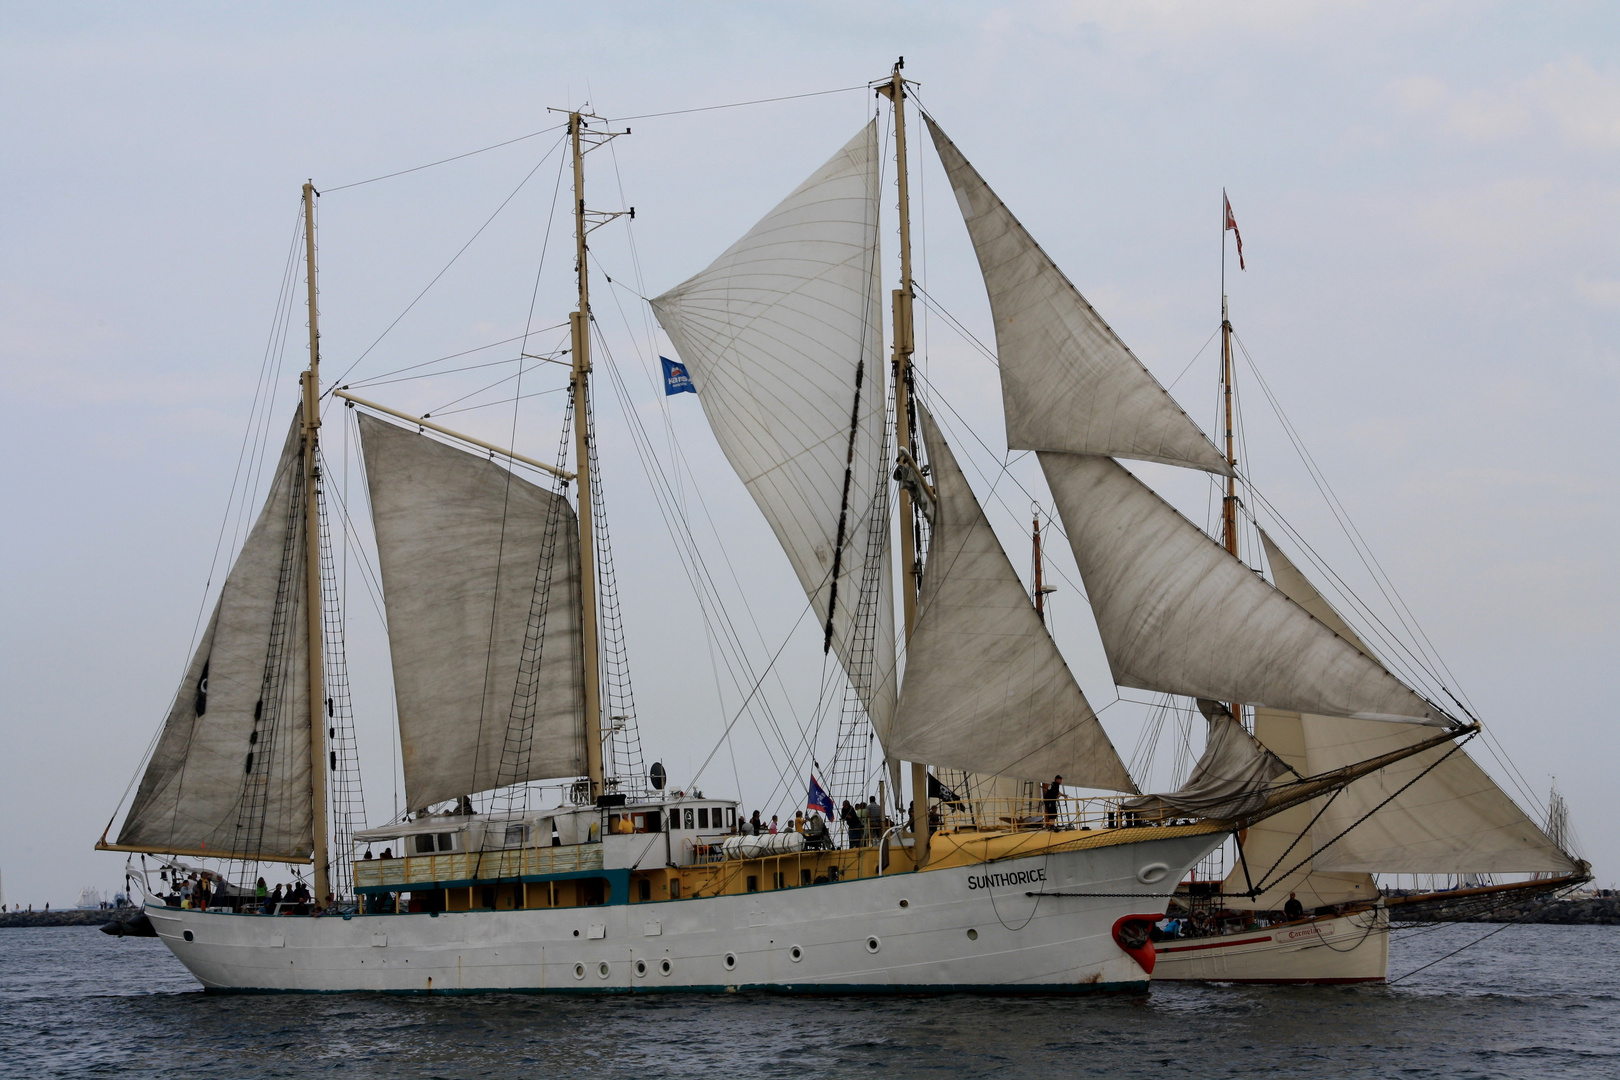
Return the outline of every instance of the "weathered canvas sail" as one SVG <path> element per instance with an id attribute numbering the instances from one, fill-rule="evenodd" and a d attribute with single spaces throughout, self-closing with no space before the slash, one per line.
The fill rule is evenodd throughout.
<path id="1" fill-rule="evenodd" d="M 577 521 L 565 497 L 551 493 L 488 460 L 362 413 L 359 420 L 387 612 L 407 802 L 416 808 L 523 780 L 582 775 L 585 769 L 582 643 Z M 520 678 L 526 689 L 519 723 L 528 729 L 526 761 L 501 762 Z M 523 657 L 537 590 L 546 590 L 538 666 Z M 545 560 L 548 528 L 552 530 L 552 556 Z"/>
<path id="2" fill-rule="evenodd" d="M 1313 866 L 1322 871 L 1443 874 L 1452 873 L 1574 872 L 1574 861 L 1545 835 L 1462 749 L 1443 746 L 1421 752 L 1350 785 L 1328 806 L 1312 831 L 1317 843 L 1351 830 L 1314 857 Z M 1326 771 L 1421 742 L 1424 733 L 1403 727 L 1308 714 L 1297 718 L 1305 757 L 1311 771 Z M 1354 644 L 1360 644 L 1336 612 L 1264 532 L 1262 540 L 1277 586 Z"/>
<path id="3" fill-rule="evenodd" d="M 1247 875 L 1242 864 L 1232 868 L 1223 887 L 1229 905 L 1268 910 L 1281 910 L 1292 892 L 1306 909 L 1377 898 L 1378 890 L 1371 874 L 1350 872 L 1340 873 L 1317 869 L 1313 859 L 1315 838 L 1320 828 L 1311 824 L 1323 801 L 1319 799 L 1290 808 L 1249 826 L 1242 836 Z M 1302 776 L 1313 774 L 1306 752 L 1300 713 L 1256 707 L 1253 714 L 1255 739 Z M 1274 883 L 1252 899 L 1236 899 L 1252 886 L 1264 881 Z M 1421 738 L 1426 733 L 1414 730 L 1410 732 Z"/>
<path id="4" fill-rule="evenodd" d="M 1115 461 L 1103 457 L 1043 452 L 1039 455 L 1087 590 L 1116 683 L 1143 689 L 1306 712 L 1443 725 L 1448 721 L 1377 663 L 1243 565 Z"/>
<path id="5" fill-rule="evenodd" d="M 1008 445 L 1011 449 L 1060 451 L 1148 460 L 1226 474 L 1231 470 L 1222 455 L 1062 273 L 931 118 L 927 123 L 964 217 L 988 291 L 997 339 Z"/>
<path id="6" fill-rule="evenodd" d="M 886 749 L 894 757 L 999 776 L 1044 780 L 1061 773 L 1069 785 L 1135 792 L 1133 782 L 1046 629 L 932 417 L 920 406 L 918 412 L 936 496 L 929 554 L 924 568 L 917 622 L 908 648 L 906 678 Z"/>
<path id="7" fill-rule="evenodd" d="M 1236 819 L 1255 812 L 1266 802 L 1271 782 L 1289 772 L 1289 767 L 1255 740 L 1223 705 L 1201 698 L 1197 703 L 1208 724 L 1206 747 L 1185 783 L 1174 793 L 1148 795 L 1122 804 L 1128 809 L 1180 812 L 1213 819 Z"/>
<path id="8" fill-rule="evenodd" d="M 304 610 L 301 413 L 296 414 L 270 484 L 268 497 L 223 585 L 207 629 L 191 661 L 119 835 L 117 845 L 149 851 L 308 862 L 312 852 L 307 623 Z"/>
<path id="9" fill-rule="evenodd" d="M 873 513 L 874 500 L 889 482 L 884 447 L 886 378 L 882 353 L 878 248 L 879 153 L 875 123 L 870 124 L 704 271 L 651 301 L 658 318 L 689 370 L 707 418 L 723 451 L 768 520 L 824 627 L 831 613 L 833 647 L 861 694 L 881 739 L 886 732 L 895 697 L 893 602 L 888 560 L 889 520 Z M 863 580 L 867 583 L 866 617 L 859 621 Z"/>

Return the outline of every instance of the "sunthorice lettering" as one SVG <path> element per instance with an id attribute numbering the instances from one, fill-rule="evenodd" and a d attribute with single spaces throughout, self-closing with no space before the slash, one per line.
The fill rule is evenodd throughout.
<path id="1" fill-rule="evenodd" d="M 973 890 L 1042 883 L 1046 882 L 1046 872 L 1044 868 L 1030 870 L 1004 873 L 973 875 L 968 876 L 968 889 Z"/>

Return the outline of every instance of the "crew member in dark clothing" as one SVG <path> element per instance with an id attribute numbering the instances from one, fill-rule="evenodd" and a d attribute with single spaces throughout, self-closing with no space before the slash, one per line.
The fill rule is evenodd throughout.
<path id="1" fill-rule="evenodd" d="M 1061 787 L 1063 778 L 1060 774 L 1055 776 L 1050 785 L 1043 785 L 1043 793 L 1046 827 L 1055 830 L 1057 826 L 1058 803 L 1061 796 Z"/>
<path id="2" fill-rule="evenodd" d="M 1294 920 L 1302 918 L 1304 913 L 1303 906 L 1301 902 L 1297 899 L 1297 895 L 1291 892 L 1289 898 L 1284 906 L 1284 914 L 1287 919 Z"/>
<path id="3" fill-rule="evenodd" d="M 850 801 L 845 799 L 840 810 L 840 818 L 847 826 L 850 847 L 863 846 L 865 839 L 861 821 Z"/>

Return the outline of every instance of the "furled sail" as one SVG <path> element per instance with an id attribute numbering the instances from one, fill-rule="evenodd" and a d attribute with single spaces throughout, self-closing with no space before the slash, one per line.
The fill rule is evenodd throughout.
<path id="1" fill-rule="evenodd" d="M 925 118 L 965 219 L 987 289 L 996 332 L 1008 445 L 1011 449 L 1059 451 L 1140 459 L 1228 474 L 1232 470 L 1221 454 L 1052 261 L 935 123 Z"/>
<path id="2" fill-rule="evenodd" d="M 1289 766 L 1255 740 L 1224 705 L 1201 698 L 1196 703 L 1208 723 L 1206 746 L 1185 784 L 1174 793 L 1149 795 L 1122 803 L 1126 809 L 1180 812 L 1211 819 L 1237 819 L 1260 809 L 1270 793 L 1271 782 L 1289 772 Z"/>
<path id="3" fill-rule="evenodd" d="M 300 409 L 294 419 L 270 485 L 268 497 L 222 587 L 206 631 L 190 663 L 118 837 L 116 845 L 145 851 L 308 862 L 312 852 L 307 620 L 304 611 L 304 523 Z"/>
<path id="4" fill-rule="evenodd" d="M 1311 832 L 1318 843 L 1345 833 L 1314 857 L 1313 866 L 1322 871 L 1437 874 L 1538 872 L 1573 873 L 1576 865 L 1461 748 L 1442 746 L 1426 750 L 1353 783 L 1328 805 Z M 1423 740 L 1422 731 L 1325 715 L 1299 716 L 1300 735 L 1309 769 L 1318 773 L 1399 749 Z M 1360 645 L 1343 620 L 1265 533 L 1261 537 L 1278 587 L 1351 642 Z M 1257 715 L 1256 736 L 1263 737 Z"/>
<path id="5" fill-rule="evenodd" d="M 881 739 L 886 732 L 895 697 L 894 620 L 888 549 L 885 370 L 882 358 L 878 244 L 879 155 L 875 122 L 869 125 L 706 269 L 652 301 L 653 309 L 688 369 L 720 447 L 766 517 L 812 603 L 821 627 L 831 622 L 831 645 L 859 691 Z"/>
<path id="6" fill-rule="evenodd" d="M 908 647 L 906 677 L 886 750 L 895 757 L 1004 777 L 1044 780 L 1061 773 L 1068 785 L 1135 792 L 1131 778 L 1051 638 L 930 413 L 919 407 L 919 420 L 932 471 L 936 499 L 929 553 L 924 569 L 916 624 Z"/>
<path id="7" fill-rule="evenodd" d="M 1442 725 L 1448 721 L 1376 662 L 1251 571 L 1116 462 L 1104 457 L 1043 452 L 1039 456 L 1081 573 L 1116 682 L 1136 688 L 1313 713 Z"/>
<path id="8" fill-rule="evenodd" d="M 577 521 L 565 497 L 523 479 L 491 461 L 363 413 L 359 419 L 386 606 L 408 806 L 415 808 L 529 779 L 579 776 L 585 771 L 583 661 Z M 510 729 L 516 736 L 502 761 Z"/>

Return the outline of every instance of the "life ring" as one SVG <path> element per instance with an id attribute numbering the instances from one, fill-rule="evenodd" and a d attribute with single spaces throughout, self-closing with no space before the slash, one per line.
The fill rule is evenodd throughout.
<path id="1" fill-rule="evenodd" d="M 1151 975 L 1156 962 L 1156 951 L 1151 935 L 1154 926 L 1162 917 L 1159 913 L 1125 915 L 1113 924 L 1112 935 L 1117 945 L 1139 965 L 1147 975 Z"/>

